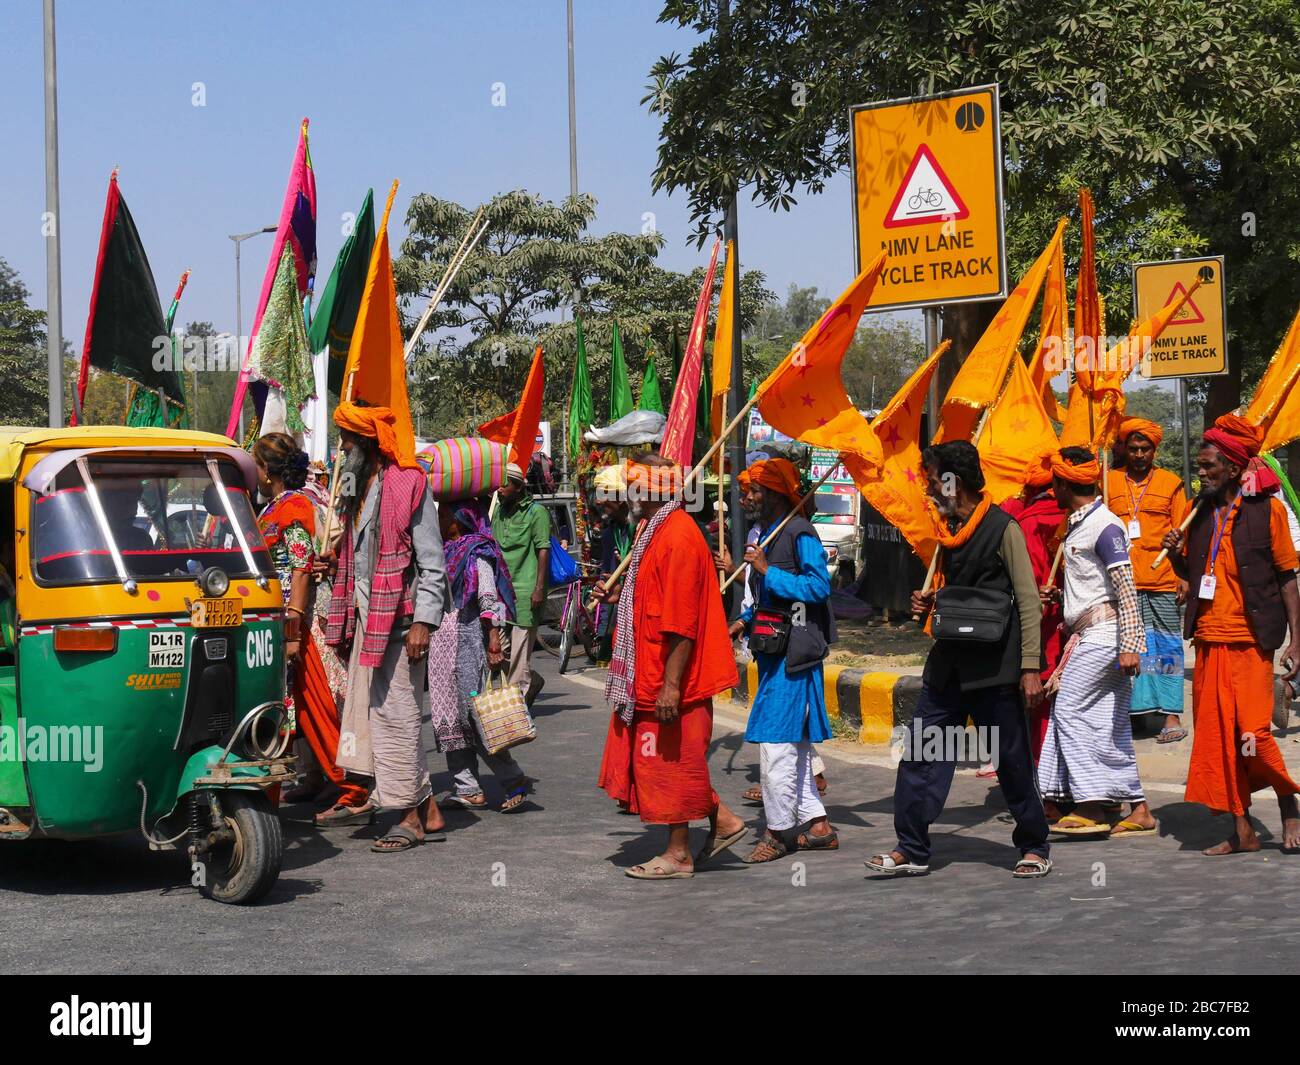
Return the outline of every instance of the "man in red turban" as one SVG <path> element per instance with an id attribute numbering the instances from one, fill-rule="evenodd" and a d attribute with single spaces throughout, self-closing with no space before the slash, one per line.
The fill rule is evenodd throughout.
<path id="1" fill-rule="evenodd" d="M 1203 851 L 1207 856 L 1259 850 L 1262 846 L 1249 818 L 1252 792 L 1271 786 L 1277 795 L 1283 824 L 1283 849 L 1300 848 L 1300 787 L 1291 779 L 1271 730 L 1275 654 L 1281 646 L 1288 682 L 1300 674 L 1300 601 L 1295 572 L 1300 563 L 1290 537 L 1283 503 L 1270 493 L 1262 492 L 1246 471 L 1261 445 L 1261 430 L 1238 416 L 1224 415 L 1205 433 L 1197 461 L 1202 490 L 1197 512 L 1186 534 L 1175 528 L 1163 538 L 1176 571 L 1189 582 L 1190 594 L 1184 627 L 1184 637 L 1195 640 L 1196 659 L 1193 686 L 1194 741 L 1184 799 L 1233 815 L 1235 828 L 1229 839 Z"/>
<path id="2" fill-rule="evenodd" d="M 1124 460 L 1123 468 L 1109 471 L 1108 492 L 1110 509 L 1126 528 L 1140 612 L 1146 636 L 1146 648 L 1132 689 L 1131 715 L 1164 714 L 1157 743 L 1181 741 L 1188 734 L 1181 724 L 1184 694 L 1184 675 L 1181 607 L 1186 598 L 1187 584 L 1176 575 L 1168 559 L 1153 567 L 1165 535 L 1183 522 L 1189 506 L 1182 481 L 1177 475 L 1154 464 L 1164 431 L 1156 422 L 1131 416 L 1120 423 L 1117 444 Z"/>

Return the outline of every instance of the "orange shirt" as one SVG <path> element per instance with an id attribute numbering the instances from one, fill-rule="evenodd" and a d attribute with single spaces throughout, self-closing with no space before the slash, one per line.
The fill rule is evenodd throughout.
<path id="1" fill-rule="evenodd" d="M 1255 639 L 1247 619 L 1231 535 L 1240 509 L 1235 507 L 1226 522 L 1213 570 L 1217 582 L 1213 600 L 1202 604 L 1196 622 L 1195 636 L 1199 640 L 1224 643 L 1254 643 Z M 1270 540 L 1276 568 L 1283 571 L 1296 569 L 1300 565 L 1295 548 L 1291 540 L 1284 504 L 1274 496 L 1270 501 Z M 1189 596 L 1197 596 L 1199 589 L 1194 584 L 1189 590 Z"/>
<path id="2" fill-rule="evenodd" d="M 640 562 L 634 594 L 636 652 L 635 701 L 638 706 L 653 706 L 662 686 L 667 649 L 663 635 L 671 633 L 694 639 L 694 647 L 682 678 L 681 699 L 683 705 L 704 700 L 739 683 L 733 651 L 713 558 L 698 526 L 684 510 L 678 510 L 667 518 L 648 546 Z"/>
<path id="3" fill-rule="evenodd" d="M 1190 505 L 1183 492 L 1181 479 L 1168 470 L 1153 468 L 1146 479 L 1139 483 L 1132 482 L 1124 470 L 1110 471 L 1108 480 L 1109 508 L 1116 515 L 1127 530 L 1137 504 L 1137 516 L 1141 531 L 1140 537 L 1132 537 L 1131 556 L 1136 588 L 1142 591 L 1177 591 L 1177 577 L 1167 559 L 1154 571 L 1150 565 L 1161 549 L 1161 542 L 1165 534 L 1182 522 Z"/>

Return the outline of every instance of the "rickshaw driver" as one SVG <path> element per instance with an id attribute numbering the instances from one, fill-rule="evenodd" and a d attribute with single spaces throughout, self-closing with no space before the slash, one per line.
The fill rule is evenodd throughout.
<path id="1" fill-rule="evenodd" d="M 139 481 L 113 478 L 97 483 L 98 492 L 108 525 L 119 550 L 123 552 L 156 550 L 156 546 L 149 532 L 135 524 L 140 502 L 143 495 L 143 486 Z"/>

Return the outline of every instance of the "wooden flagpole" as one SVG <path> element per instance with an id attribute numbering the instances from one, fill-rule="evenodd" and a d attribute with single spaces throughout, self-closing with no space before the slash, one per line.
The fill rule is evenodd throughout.
<path id="1" fill-rule="evenodd" d="M 1199 498 L 1190 510 L 1184 520 L 1177 528 L 1180 533 L 1185 533 L 1204 502 L 1203 498 Z M 1162 548 L 1151 564 L 1151 569 L 1154 570 L 1165 560 L 1168 555 L 1168 548 Z"/>
<path id="2" fill-rule="evenodd" d="M 321 531 L 321 538 L 317 554 L 324 555 L 329 547 L 328 540 L 330 526 L 335 521 L 336 510 L 340 487 L 340 479 L 339 475 L 342 458 L 342 449 L 340 445 L 336 450 L 331 483 L 331 494 L 325 524 Z M 354 367 L 349 374 L 345 386 L 344 402 L 350 402 L 352 398 L 355 376 L 358 368 Z"/>
<path id="3" fill-rule="evenodd" d="M 466 231 L 461 243 L 449 261 L 442 277 L 405 347 L 404 360 L 409 361 L 414 347 L 447 290 L 481 237 L 488 227 L 489 222 L 484 222 L 481 228 L 475 230 L 484 209 L 481 205 Z"/>

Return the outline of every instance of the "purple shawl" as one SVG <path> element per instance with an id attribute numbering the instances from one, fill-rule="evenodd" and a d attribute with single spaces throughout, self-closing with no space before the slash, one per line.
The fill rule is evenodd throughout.
<path id="1" fill-rule="evenodd" d="M 451 508 L 451 518 L 464 530 L 458 538 L 444 542 L 444 553 L 454 601 L 459 609 L 476 601 L 478 594 L 478 574 L 477 559 L 482 558 L 493 567 L 497 591 L 510 619 L 516 616 L 515 593 L 504 556 L 492 534 L 486 503 L 479 498 L 442 505 Z"/>

